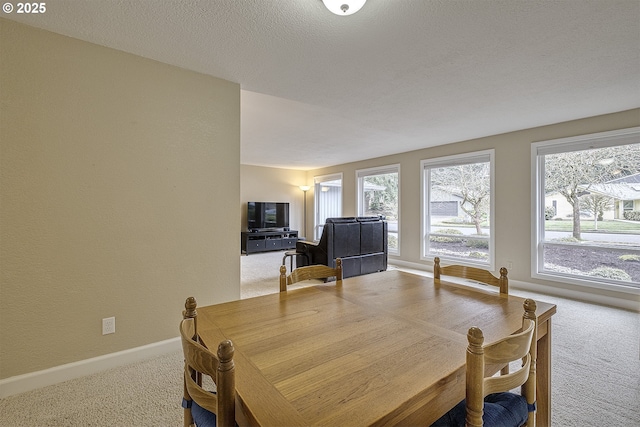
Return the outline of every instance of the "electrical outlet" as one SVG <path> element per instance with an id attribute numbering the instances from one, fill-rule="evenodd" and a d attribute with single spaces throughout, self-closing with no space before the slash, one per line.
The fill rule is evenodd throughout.
<path id="1" fill-rule="evenodd" d="M 106 318 L 102 319 L 102 333 L 103 335 L 116 333 L 115 332 L 115 317 L 109 317 L 111 318 Z"/>
<path id="2" fill-rule="evenodd" d="M 511 261 L 507 261 L 507 268 L 510 272 L 513 268 L 513 262 Z"/>

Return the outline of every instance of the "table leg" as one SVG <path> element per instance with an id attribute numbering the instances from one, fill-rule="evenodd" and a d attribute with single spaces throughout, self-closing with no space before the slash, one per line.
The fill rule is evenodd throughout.
<path id="1" fill-rule="evenodd" d="M 542 337 L 539 336 L 537 344 L 537 354 L 536 397 L 537 401 L 536 424 L 539 427 L 547 427 L 551 426 L 551 346 L 552 342 L 551 331 L 551 320 L 550 318 L 542 325 L 538 325 L 539 333 L 543 332 Z"/>

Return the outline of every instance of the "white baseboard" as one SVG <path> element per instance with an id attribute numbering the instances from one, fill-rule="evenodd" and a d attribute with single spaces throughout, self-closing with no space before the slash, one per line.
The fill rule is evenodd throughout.
<path id="1" fill-rule="evenodd" d="M 565 288 L 560 285 L 551 286 L 509 279 L 509 285 L 510 289 L 524 290 L 548 295 L 555 296 L 581 301 L 620 308 L 633 311 L 640 311 L 640 307 L 637 297 L 629 298 L 610 296 L 589 292 L 587 288 L 583 291 Z M 391 267 L 398 267 L 413 270 L 433 278 L 432 267 L 429 265 L 398 260 L 388 261 Z"/>
<path id="2" fill-rule="evenodd" d="M 72 379 L 96 373 L 112 368 L 148 359 L 181 349 L 180 337 L 138 347 L 66 364 L 39 371 L 29 373 L 0 380 L 0 399 L 10 396 Z"/>

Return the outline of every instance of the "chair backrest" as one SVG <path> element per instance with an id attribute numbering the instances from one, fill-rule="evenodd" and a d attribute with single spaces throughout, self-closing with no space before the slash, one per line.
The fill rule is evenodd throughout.
<path id="1" fill-rule="evenodd" d="M 195 425 L 190 409 L 195 401 L 199 406 L 216 415 L 216 426 L 221 427 L 232 427 L 236 425 L 235 408 L 235 369 L 233 360 L 234 348 L 233 343 L 229 340 L 222 341 L 218 346 L 217 355 L 210 351 L 201 341 L 197 332 L 197 318 L 196 303 L 194 297 L 189 297 L 186 301 L 180 328 L 181 338 L 185 362 L 184 367 L 184 427 Z M 202 378 L 206 374 L 216 386 L 216 394 L 204 389 Z"/>
<path id="2" fill-rule="evenodd" d="M 526 398 L 530 411 L 527 426 L 535 426 L 535 415 L 534 411 L 536 396 L 536 359 L 537 349 L 535 301 L 528 299 L 523 303 L 524 311 L 522 331 L 485 345 L 482 331 L 476 327 L 470 328 L 467 335 L 468 343 L 466 362 L 466 418 L 467 426 L 482 426 L 482 419 L 484 399 L 488 394 L 508 391 L 521 385 L 521 394 Z M 522 359 L 522 367 L 506 375 L 486 377 L 486 366 L 500 366 Z"/>
<path id="3" fill-rule="evenodd" d="M 439 257 L 434 257 L 434 278 L 437 284 L 438 283 L 442 275 L 452 276 L 472 280 L 494 286 L 499 287 L 501 295 L 508 295 L 508 270 L 504 267 L 500 268 L 500 278 L 496 277 L 488 271 L 479 268 L 463 266 L 459 265 L 441 266 Z"/>
<path id="4" fill-rule="evenodd" d="M 336 260 L 336 268 L 332 268 L 325 265 L 314 265 L 301 267 L 294 269 L 288 276 L 286 273 L 286 266 L 284 265 L 280 266 L 280 292 L 283 292 L 287 290 L 287 286 L 304 280 L 315 279 L 325 279 L 335 277 L 340 284 L 343 278 L 342 263 L 342 259 L 338 258 Z"/>

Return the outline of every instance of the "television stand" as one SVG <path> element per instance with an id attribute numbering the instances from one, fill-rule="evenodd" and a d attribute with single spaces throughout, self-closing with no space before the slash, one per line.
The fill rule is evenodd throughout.
<path id="1" fill-rule="evenodd" d="M 281 250 L 295 249 L 298 238 L 298 231 L 294 230 L 287 231 L 245 231 L 241 232 L 241 253 L 249 254 L 254 253 L 270 251 Z"/>

